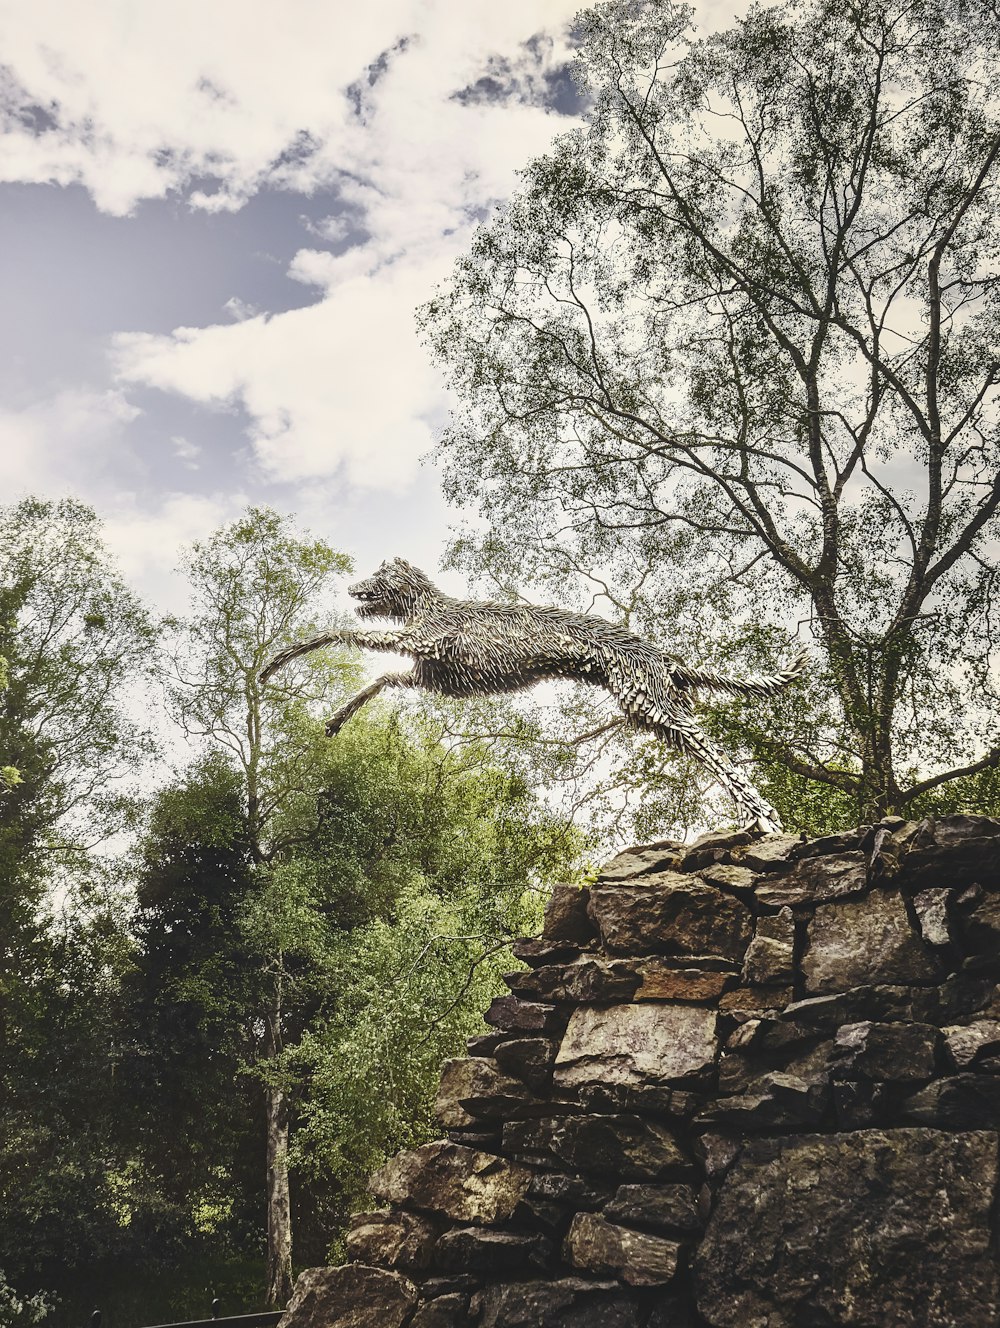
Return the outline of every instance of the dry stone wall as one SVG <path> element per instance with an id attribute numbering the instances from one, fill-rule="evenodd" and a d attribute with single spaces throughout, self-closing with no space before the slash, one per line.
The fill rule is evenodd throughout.
<path id="1" fill-rule="evenodd" d="M 670 841 L 631 849 L 607 864 L 591 888 L 557 887 L 540 936 L 514 946 L 527 968 L 506 978 L 511 994 L 496 1000 L 484 1016 L 489 1029 L 443 1069 L 437 1110 L 447 1137 L 392 1158 L 370 1182 L 378 1208 L 353 1218 L 346 1266 L 303 1272 L 281 1328 L 826 1328 L 994 1328 L 1000 1321 L 997 1232 L 998 1131 L 1000 1119 L 1000 820 L 955 816 L 917 823 L 892 818 L 874 827 L 806 842 L 789 836 L 711 835 L 688 847 Z"/>

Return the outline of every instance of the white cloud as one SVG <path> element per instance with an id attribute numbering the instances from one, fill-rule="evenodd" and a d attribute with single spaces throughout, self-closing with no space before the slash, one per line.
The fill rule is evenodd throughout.
<path id="1" fill-rule="evenodd" d="M 46 490 L 85 492 L 108 463 L 113 444 L 124 436 L 128 424 L 140 414 L 120 390 L 69 389 L 21 408 L 0 408 L 0 492 L 7 501 Z"/>
<path id="2" fill-rule="evenodd" d="M 235 321 L 243 321 L 254 316 L 260 312 L 256 307 L 246 302 L 237 296 L 231 296 L 223 306 L 224 311 Z"/>
<path id="3" fill-rule="evenodd" d="M 170 337 L 128 333 L 115 339 L 115 362 L 119 381 L 174 391 L 206 405 L 243 409 L 259 465 L 267 479 L 297 482 L 344 473 L 353 484 L 394 489 L 409 483 L 447 408 L 437 377 L 417 339 L 412 315 L 467 242 L 478 216 L 511 193 L 516 168 L 545 147 L 564 122 L 536 104 L 462 103 L 452 93 L 481 75 L 494 51 L 501 50 L 511 67 L 559 64 L 569 54 L 561 31 L 576 4 L 527 5 L 517 2 L 502 9 L 478 3 L 467 6 L 458 22 L 453 6 L 398 4 L 390 16 L 383 10 L 377 40 L 366 30 L 371 49 L 361 59 L 358 33 L 338 54 L 339 93 L 318 95 L 309 120 L 309 150 L 277 169 L 284 184 L 308 190 L 326 178 L 337 178 L 346 216 L 328 218 L 312 229 L 335 243 L 354 233 L 359 242 L 339 254 L 305 248 L 296 255 L 287 275 L 323 292 L 317 304 L 269 317 L 254 317 L 231 301 L 227 309 L 240 323 L 176 330 Z M 213 87 L 230 88 L 240 105 L 243 92 L 234 57 L 213 76 Z M 551 23 L 559 39 L 523 47 L 543 20 Z M 229 178 L 232 191 L 251 187 L 252 170 L 234 165 Z M 233 108 L 221 96 L 205 113 L 225 117 Z M 365 66 L 394 45 L 392 50 L 369 81 Z M 420 37 L 400 47 L 396 33 L 417 30 Z M 347 96 L 345 86 L 361 79 L 356 94 Z"/>
<path id="4" fill-rule="evenodd" d="M 472 0 L 458 8 L 449 0 L 387 0 L 377 5 L 332 5 L 322 0 L 292 0 L 279 10 L 264 0 L 176 0 L 168 6 L 137 5 L 131 0 L 96 0 L 86 5 L 68 5 L 62 0 L 3 0 L 4 61 L 11 78 L 0 99 L 5 130 L 0 179 L 84 183 L 104 210 L 125 214 L 142 198 L 156 198 L 198 176 L 219 179 L 219 190 L 202 189 L 197 202 L 208 208 L 236 206 L 266 181 L 311 190 L 357 164 L 355 152 L 343 150 L 360 126 L 355 107 L 378 118 L 383 87 L 397 80 L 399 70 L 419 69 L 424 93 L 429 83 L 445 94 L 480 76 L 493 52 L 518 55 L 518 44 L 540 29 L 560 29 L 576 8 L 562 0 Z M 39 107 L 53 127 L 38 135 L 18 112 Z M 413 106 L 416 130 L 428 106 Z M 409 37 L 405 51 L 385 55 Z"/>
<path id="5" fill-rule="evenodd" d="M 200 464 L 198 459 L 201 454 L 201 448 L 182 436 L 174 435 L 170 440 L 176 456 L 180 459 L 186 468 L 193 470 L 199 469 Z"/>
<path id="6" fill-rule="evenodd" d="M 73 7 L 62 0 L 0 0 L 8 84 L 0 90 L 0 180 L 83 184 L 103 211 L 126 216 L 138 203 L 187 186 L 191 207 L 233 209 L 262 187 L 336 193 L 341 209 L 309 227 L 320 242 L 353 245 L 337 256 L 317 247 L 297 253 L 287 275 L 316 289 L 316 304 L 268 317 L 233 296 L 213 327 L 177 328 L 169 337 L 129 331 L 114 339 L 116 386 L 137 384 L 183 395 L 205 407 L 243 411 L 261 478 L 306 486 L 345 477 L 355 485 L 399 493 L 412 481 L 446 409 L 439 382 L 416 338 L 412 313 L 467 242 L 476 218 L 511 193 L 515 169 L 544 148 L 565 122 L 531 102 L 550 71 L 569 57 L 566 34 L 578 0 L 467 0 L 387 0 L 375 6 L 337 6 L 321 0 L 293 0 L 279 12 L 264 0 L 178 0 L 166 7 L 111 0 Z M 64 392 L 48 404 L 0 414 L 0 486 L 94 491 L 100 473 L 115 465 L 113 511 L 130 511 L 131 474 L 143 468 L 125 440 L 131 408 L 120 389 L 106 393 Z M 113 518 L 129 557 L 155 560 L 200 522 L 210 527 L 229 502 L 156 497 L 150 514 Z M 453 97 L 493 67 L 499 57 L 514 93 L 503 105 Z M 188 469 L 198 467 L 197 454 L 175 436 L 172 447 Z M 30 129 L 23 108 L 39 108 Z M 542 29 L 549 39 L 525 46 Z"/>
<path id="7" fill-rule="evenodd" d="M 124 492 L 110 509 L 103 512 L 105 541 L 127 579 L 147 602 L 154 603 L 160 611 L 182 611 L 188 592 L 184 579 L 176 570 L 181 549 L 195 540 L 205 538 L 220 525 L 237 517 L 248 501 L 242 493 L 207 495 L 166 493 L 152 506 Z"/>
<path id="8" fill-rule="evenodd" d="M 317 222 L 313 222 L 308 216 L 304 215 L 299 219 L 306 231 L 327 243 L 336 244 L 341 242 L 347 238 L 351 231 L 351 222 L 345 217 L 332 215 L 324 218 Z"/>
<path id="9" fill-rule="evenodd" d="M 347 479 L 362 487 L 399 488 L 411 480 L 419 458 L 432 444 L 435 413 L 440 412 L 440 387 L 417 338 L 410 310 L 423 293 L 424 269 L 395 264 L 375 279 L 359 273 L 339 282 L 330 298 L 302 309 L 204 329 L 179 329 L 170 338 L 128 333 L 117 338 L 117 361 L 120 378 L 178 392 L 207 406 L 241 405 L 251 418 L 248 427 L 260 466 L 267 478 L 298 482 L 346 469 Z"/>
<path id="10" fill-rule="evenodd" d="M 69 494 L 97 504 L 104 519 L 105 538 L 112 553 L 135 588 L 159 608 L 180 607 L 185 590 L 173 573 L 181 545 L 205 536 L 223 521 L 233 519 L 248 502 L 244 494 L 195 495 L 169 492 L 150 500 L 138 497 L 146 468 L 127 446 L 127 425 L 141 413 L 118 391 L 68 390 L 19 410 L 0 408 L 0 494 L 6 503 L 28 495 L 53 496 Z M 181 436 L 169 439 L 176 453 L 189 464 L 194 463 L 200 449 Z"/>

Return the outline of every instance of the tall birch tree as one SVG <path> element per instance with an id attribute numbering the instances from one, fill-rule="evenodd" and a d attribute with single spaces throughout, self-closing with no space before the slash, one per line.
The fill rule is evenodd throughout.
<path id="1" fill-rule="evenodd" d="M 330 621 L 329 595 L 335 577 L 350 570 L 350 560 L 321 541 L 298 535 L 290 521 L 268 509 L 250 508 L 244 516 L 191 548 L 183 563 L 191 588 L 190 613 L 172 621 L 166 668 L 172 710 L 188 736 L 217 748 L 238 771 L 245 799 L 245 838 L 255 882 L 255 897 L 248 915 L 248 944 L 257 951 L 260 1003 L 255 1019 L 255 1071 L 260 1080 L 266 1124 L 267 1292 L 269 1303 L 283 1306 L 291 1294 L 292 1238 L 288 1167 L 290 1125 L 288 1091 L 280 1065 L 291 1015 L 288 960 L 301 949 L 300 922 L 281 872 L 310 818 L 315 822 L 323 763 L 316 759 L 317 724 L 303 722 L 309 707 L 356 678 L 357 664 L 332 655 L 283 674 L 279 686 L 262 687 L 258 675 L 276 652 L 319 627 L 315 615 L 322 611 L 324 625 Z"/>
<path id="2" fill-rule="evenodd" d="M 783 7 L 756 5 L 730 30 L 699 38 L 688 7 L 665 0 L 610 0 L 581 16 L 579 75 L 592 100 L 585 122 L 525 169 L 520 194 L 486 226 L 423 315 L 426 333 L 460 401 L 440 449 L 452 498 L 481 507 L 490 533 L 467 535 L 458 553 L 507 584 L 590 585 L 606 609 L 659 639 L 710 656 L 727 645 L 781 650 L 796 630 L 816 644 L 814 704 L 748 716 L 742 733 L 755 753 L 779 765 L 801 790 L 819 787 L 865 816 L 905 810 L 1000 766 L 997 740 L 997 517 L 1000 510 L 1000 102 L 1000 16 L 988 0 L 802 0 Z"/>

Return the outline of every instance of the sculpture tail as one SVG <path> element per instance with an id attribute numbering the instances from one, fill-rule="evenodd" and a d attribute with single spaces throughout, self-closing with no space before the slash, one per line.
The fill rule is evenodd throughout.
<path id="1" fill-rule="evenodd" d="M 288 649 L 275 656 L 260 674 L 260 683 L 265 683 L 278 671 L 294 659 L 334 642 L 338 637 L 329 634 L 325 634 L 313 638 Z"/>
<path id="2" fill-rule="evenodd" d="M 691 670 L 681 666 L 670 671 L 677 685 L 687 688 L 701 688 L 734 694 L 765 697 L 775 694 L 804 672 L 808 656 L 803 648 L 784 669 L 772 675 L 753 675 L 743 678 L 736 678 L 710 671 Z"/>

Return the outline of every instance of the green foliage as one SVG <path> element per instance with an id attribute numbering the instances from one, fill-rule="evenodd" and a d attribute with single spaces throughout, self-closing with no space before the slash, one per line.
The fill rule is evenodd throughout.
<path id="1" fill-rule="evenodd" d="M 114 1034 L 119 985 L 130 955 L 118 885 L 110 869 L 98 862 L 63 883 L 60 904 L 36 919 L 33 928 L 22 939 L 17 984 L 4 1004 L 6 1038 L 0 1045 L 0 1074 L 5 1096 L 5 1129 L 0 1135 L 0 1262 L 17 1287 L 58 1286 L 68 1276 L 122 1251 L 114 1177 L 122 1161 L 114 1097 L 117 1044 Z"/>
<path id="2" fill-rule="evenodd" d="M 16 1286 L 34 1291 L 39 1282 L 117 1251 L 119 1234 L 109 1176 L 115 1167 L 113 1083 L 115 998 L 127 951 L 118 882 L 111 862 L 91 855 L 90 847 L 133 824 L 135 778 L 151 747 L 149 735 L 130 715 L 128 690 L 144 678 L 154 635 L 148 617 L 109 562 L 94 512 L 70 499 L 57 504 L 28 500 L 0 510 L 0 650 L 5 662 L 5 686 L 0 693 L 0 1089 L 5 1105 L 5 1128 L 0 1134 L 0 1263 Z"/>
<path id="3" fill-rule="evenodd" d="M 149 617 L 108 560 L 94 511 L 69 499 L 53 504 L 30 499 L 0 510 L 0 651 L 6 662 L 6 685 L 0 692 L 0 754 L 20 775 L 0 801 L 0 877 L 22 879 L 41 866 L 41 854 L 65 859 L 82 840 L 91 844 L 128 826 L 135 807 L 130 781 L 151 749 L 151 737 L 129 712 L 128 689 L 146 678 L 154 636 Z"/>
<path id="4" fill-rule="evenodd" d="M 36 1293 L 30 1296 L 19 1294 L 7 1282 L 2 1269 L 0 1269 L 0 1322 L 7 1328 L 30 1328 L 46 1319 L 51 1311 L 52 1305 L 51 1299 L 43 1293 Z"/>
<path id="5" fill-rule="evenodd" d="M 11 765 L 0 766 L 0 797 L 4 788 L 10 789 L 22 781 L 17 768 Z M 0 692 L 5 691 L 9 683 L 7 660 L 0 656 Z"/>
<path id="6" fill-rule="evenodd" d="M 440 1060 L 460 1049 L 510 963 L 510 937 L 535 926 L 547 883 L 575 869 L 582 838 L 538 798 L 534 762 L 519 760 L 517 739 L 487 745 L 462 739 L 448 706 L 401 713 L 374 705 L 331 742 L 323 735 L 323 716 L 361 675 L 356 655 L 316 654 L 263 690 L 256 676 L 269 656 L 331 616 L 324 595 L 347 561 L 267 511 L 254 511 L 197 547 L 188 561 L 194 591 L 190 615 L 168 623 L 161 668 L 175 714 L 187 731 L 194 758 L 148 799 L 140 841 L 124 856 L 94 855 L 77 833 L 84 819 L 101 836 L 132 824 L 131 780 L 150 743 L 120 704 L 153 655 L 149 622 L 106 565 L 93 515 L 75 505 L 19 507 L 4 531 L 25 575 L 1 584 L 10 685 L 2 695 L 2 732 L 25 783 L 5 788 L 0 807 L 5 964 L 0 977 L 0 1072 L 6 1109 L 0 1143 L 0 1262 L 12 1285 L 7 1314 L 38 1314 L 38 1286 L 60 1299 L 50 1318 L 56 1328 L 74 1328 L 91 1294 L 129 1321 L 204 1313 L 211 1278 L 222 1288 L 256 1267 L 258 1286 L 231 1308 L 251 1308 L 264 1298 L 266 1103 L 290 1102 L 290 1180 L 300 1262 L 320 1261 L 373 1166 L 398 1146 L 427 1136 Z M 90 706 L 94 744 L 88 747 L 82 721 Z"/>
<path id="7" fill-rule="evenodd" d="M 261 1224 L 258 1082 L 278 1083 L 293 1095 L 297 1122 L 291 1154 L 294 1202 L 309 1259 L 323 1258 L 331 1233 L 360 1195 L 368 1170 L 389 1153 L 431 1130 L 430 1108 L 441 1059 L 460 1050 L 512 961 L 505 947 L 512 937 L 537 927 L 544 887 L 571 869 L 580 838 L 541 808 L 530 789 L 475 748 L 447 749 L 431 723 L 405 724 L 375 706 L 337 737 L 317 744 L 322 797 L 297 825 L 287 811 L 280 832 L 298 842 L 268 865 L 252 864 L 241 774 L 216 753 L 157 795 L 140 867 L 137 972 L 124 986 L 131 1033 L 121 1074 L 136 1146 L 160 1193 L 191 1214 L 214 1210 L 220 1239 L 230 1247 L 253 1239 Z M 282 1049 L 264 1049 L 262 1022 L 279 984 L 282 1003 Z M 166 1110 L 177 1128 L 165 1133 L 159 1127 Z"/>
<path id="8" fill-rule="evenodd" d="M 302 1096 L 293 1160 L 304 1176 L 336 1187 L 329 1231 L 364 1202 L 365 1183 L 372 1170 L 401 1147 L 413 1146 L 439 1135 L 431 1110 L 443 1059 L 462 1053 L 465 1040 L 481 1028 L 481 1012 L 502 989 L 499 976 L 514 965 L 503 939 L 484 929 L 484 901 L 476 890 L 444 900 L 420 880 L 400 896 L 390 919 L 378 919 L 343 939 L 331 956 L 331 980 L 338 997 L 330 1012 L 306 1033 L 290 1061 L 309 1086 Z M 517 930 L 535 930 L 541 921 L 530 895 L 507 913 Z"/>
<path id="9" fill-rule="evenodd" d="M 537 929 L 546 886 L 571 872 L 583 846 L 579 836 L 539 806 L 532 791 L 475 747 L 448 750 L 428 723 L 408 733 L 397 720 L 372 717 L 365 723 L 354 721 L 331 748 L 327 810 L 313 850 L 317 890 L 332 890 L 337 918 L 348 925 L 331 933 L 323 968 L 324 1002 L 287 1062 L 300 1084 L 299 1121 L 292 1161 L 304 1176 L 336 1186 L 328 1200 L 331 1226 L 360 1201 L 366 1177 L 389 1153 L 432 1136 L 431 1106 L 442 1059 L 459 1053 L 513 962 L 507 947 L 512 937 Z"/>
<path id="10" fill-rule="evenodd" d="M 205 1021 L 213 1009 L 227 1023 L 210 1041 L 240 1057 L 241 1092 L 257 1088 L 273 1117 L 286 1097 L 293 1105 L 297 1129 L 328 1119 L 310 1086 L 323 1081 L 308 1068 L 342 1037 L 364 1037 L 354 1025 L 373 1020 L 389 1027 L 394 1019 L 392 997 L 369 984 L 381 980 L 381 949 L 372 939 L 399 925 L 443 956 L 430 921 L 462 928 L 466 948 L 493 951 L 515 933 L 526 879 L 542 884 L 577 850 L 574 834 L 540 807 L 526 780 L 511 767 L 489 762 L 482 747 L 446 748 L 441 728 L 429 719 L 405 723 L 374 707 L 331 742 L 323 734 L 322 713 L 359 680 L 357 656 L 342 652 L 311 655 L 263 689 L 258 676 L 266 661 L 297 638 L 316 631 L 327 585 L 348 563 L 326 547 L 300 536 L 271 512 L 256 510 L 196 548 L 186 563 L 193 587 L 192 613 L 171 625 L 171 701 L 188 734 L 200 735 L 215 754 L 214 779 L 234 779 L 229 813 L 217 797 L 218 834 L 229 852 L 237 802 L 240 810 L 241 879 L 229 933 L 214 933 L 209 952 L 188 957 L 174 943 L 178 923 L 160 924 L 182 976 L 172 983 L 175 992 L 194 993 Z M 369 1132 L 370 1143 L 348 1173 L 336 1166 L 299 1183 L 295 1203 L 307 1249 L 323 1252 L 320 1214 L 343 1216 L 343 1193 L 357 1193 L 367 1156 L 399 1139 L 402 1119 L 419 1108 L 426 1129 L 427 1097 L 444 1038 L 452 1051 L 490 968 L 481 954 L 467 992 L 452 995 L 444 960 L 430 967 L 440 987 L 441 1031 L 418 1056 L 391 1044 L 399 1065 L 383 1049 L 382 1074 L 401 1087 L 387 1094 L 381 1128 L 359 1098 L 341 1124 L 345 1131 Z M 345 985 L 356 943 L 372 965 L 362 1007 Z M 207 959 L 228 955 L 238 968 L 223 983 Z M 203 766 L 195 783 L 168 795 L 187 807 L 208 770 Z M 202 900 L 213 875 L 185 859 Z M 162 867 L 146 878 L 140 897 L 146 901 Z M 297 1164 L 312 1150 L 297 1147 L 293 1139 L 289 1157 Z M 201 1063 L 193 1045 L 184 1056 L 189 1066 Z M 428 920 L 421 934 L 411 921 L 420 915 Z M 267 1165 L 285 1166 L 276 1152 Z M 189 836 L 181 823 L 177 843 Z"/>
<path id="11" fill-rule="evenodd" d="M 239 917 L 252 882 L 244 795 L 240 777 L 218 754 L 209 754 L 176 782 L 160 791 L 154 800 L 136 866 L 137 910 L 132 926 L 136 939 L 135 964 L 122 985 L 122 1060 L 118 1080 L 123 1102 L 123 1125 L 132 1155 L 141 1158 L 145 1184 L 180 1237 L 191 1239 L 197 1230 L 196 1213 L 222 1207 L 229 1211 L 228 1237 L 255 1240 L 262 1218 L 260 1203 L 241 1198 L 254 1190 L 259 1161 L 246 1153 L 247 1122 L 257 1118 L 256 1103 L 239 1073 L 254 1035 L 250 1024 L 258 1004 L 257 964 L 243 942 Z M 165 1112 L 174 1125 L 169 1131 L 161 1128 Z"/>

